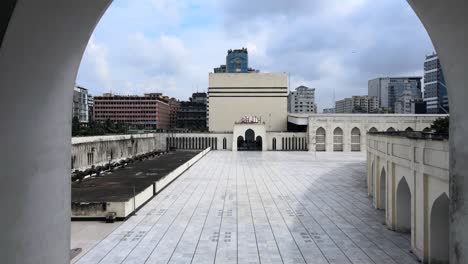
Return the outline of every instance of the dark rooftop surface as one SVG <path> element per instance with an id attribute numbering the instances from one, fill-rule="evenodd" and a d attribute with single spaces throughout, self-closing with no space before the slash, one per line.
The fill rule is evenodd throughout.
<path id="1" fill-rule="evenodd" d="M 165 176 L 201 152 L 199 151 L 178 151 L 165 154 L 155 158 L 129 164 L 126 168 L 118 168 L 111 172 L 107 172 L 98 177 L 87 178 L 82 183 L 72 182 L 72 203 L 83 202 L 111 202 L 126 201 L 133 197 L 133 186 L 135 186 L 135 193 L 138 194 L 150 186 L 156 181 Z"/>

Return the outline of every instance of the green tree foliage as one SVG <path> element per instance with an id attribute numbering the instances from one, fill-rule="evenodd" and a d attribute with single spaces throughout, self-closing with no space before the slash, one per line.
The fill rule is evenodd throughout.
<path id="1" fill-rule="evenodd" d="M 448 117 L 439 118 L 435 120 L 431 126 L 431 129 L 436 132 L 434 133 L 445 134 L 449 134 L 449 117 L 447 116 Z"/>
<path id="2" fill-rule="evenodd" d="M 72 136 L 94 136 L 98 135 L 117 134 L 127 134 L 127 127 L 123 124 L 115 123 L 108 119 L 104 122 L 96 122 L 92 121 L 87 125 L 80 124 L 78 118 L 74 117 L 72 121 Z"/>

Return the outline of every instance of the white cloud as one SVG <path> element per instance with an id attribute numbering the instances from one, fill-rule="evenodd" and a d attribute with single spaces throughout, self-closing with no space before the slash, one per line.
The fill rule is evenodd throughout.
<path id="1" fill-rule="evenodd" d="M 78 79 L 99 93 L 102 86 L 122 93 L 165 92 L 169 95 L 185 99 L 198 88 L 204 91 L 208 84 L 208 73 L 215 67 L 224 63 L 227 49 L 245 47 L 249 49 L 249 61 L 251 67 L 270 72 L 290 72 L 293 88 L 303 83 L 316 89 L 319 107 L 331 107 L 334 89 L 337 99 L 356 94 L 365 94 L 367 90 L 367 80 L 382 75 L 411 75 L 422 71 L 424 54 L 432 52 L 433 47 L 421 23 L 405 1 L 383 0 L 378 1 L 362 0 L 319 0 L 315 1 L 301 0 L 218 1 L 212 0 L 116 0 L 100 24 L 87 50 Z"/>
<path id="2" fill-rule="evenodd" d="M 88 73 L 87 77 L 92 81 L 96 82 L 100 89 L 102 89 L 105 91 L 110 91 L 112 87 L 112 81 L 109 63 L 108 62 L 108 50 L 106 46 L 102 44 L 96 42 L 93 35 L 90 40 L 86 49 L 82 63 L 81 69 L 85 69 Z"/>

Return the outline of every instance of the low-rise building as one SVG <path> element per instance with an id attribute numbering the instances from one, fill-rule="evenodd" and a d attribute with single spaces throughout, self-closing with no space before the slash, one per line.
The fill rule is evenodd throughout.
<path id="1" fill-rule="evenodd" d="M 343 99 L 335 102 L 335 113 L 374 113 L 378 111 L 379 106 L 377 97 L 372 96 L 351 96 L 353 97 Z"/>
<path id="2" fill-rule="evenodd" d="M 113 122 L 127 125 L 131 129 L 142 129 L 146 130 L 161 129 L 168 129 L 170 126 L 170 108 L 168 100 L 163 97 L 161 93 L 150 93 L 143 96 L 132 95 L 128 96 L 115 95 L 108 93 L 103 95 L 94 97 L 94 120 L 98 122 L 102 122 L 109 120 Z"/>
<path id="3" fill-rule="evenodd" d="M 322 112 L 325 114 L 330 114 L 335 113 L 336 109 L 335 111 L 335 108 L 324 108 Z"/>
<path id="4" fill-rule="evenodd" d="M 207 130 L 207 93 L 193 93 L 191 98 L 189 98 L 189 101 L 184 101 L 179 103 L 179 108 L 177 114 L 177 128 L 181 128 L 199 131 L 203 131 Z"/>

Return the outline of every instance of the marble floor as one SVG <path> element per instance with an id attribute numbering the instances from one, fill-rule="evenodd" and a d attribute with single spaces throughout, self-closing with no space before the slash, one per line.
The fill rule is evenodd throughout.
<path id="1" fill-rule="evenodd" d="M 365 155 L 360 153 L 254 152 L 232 152 L 214 151 L 207 155 L 140 210 L 87 252 L 74 261 L 79 264 L 104 263 L 322 263 L 348 263 L 405 264 L 418 263 L 409 252 L 410 246 L 409 236 L 390 231 L 383 224 L 384 212 L 373 209 L 366 192 L 365 173 Z"/>

